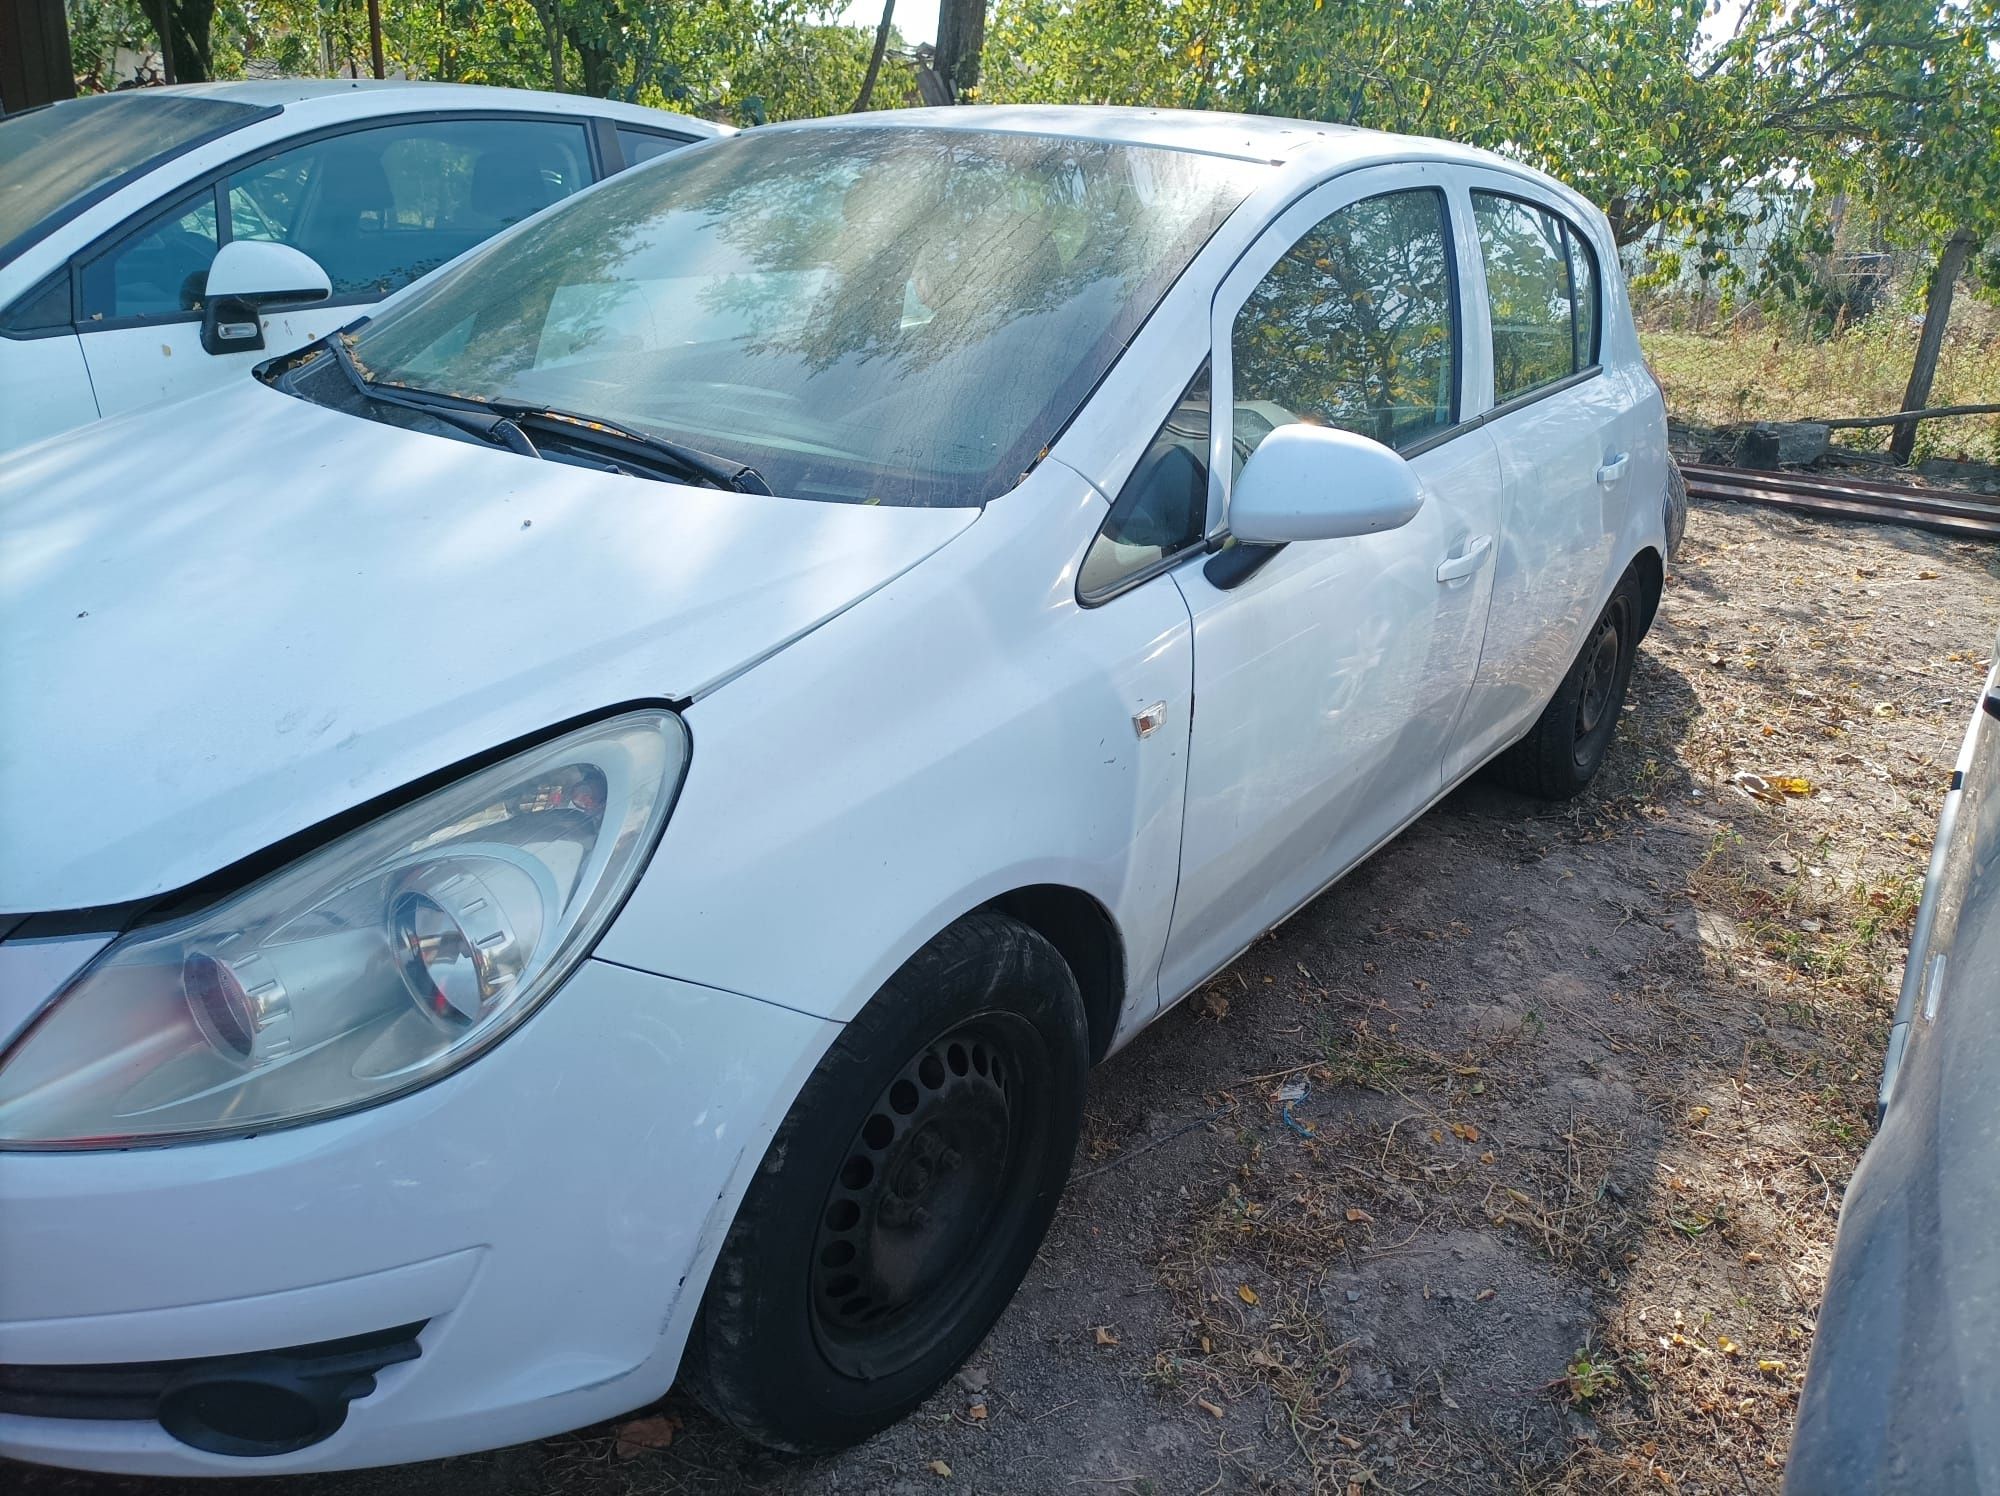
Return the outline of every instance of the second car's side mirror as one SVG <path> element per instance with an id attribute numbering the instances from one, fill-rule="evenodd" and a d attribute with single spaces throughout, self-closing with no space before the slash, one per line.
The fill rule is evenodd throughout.
<path id="1" fill-rule="evenodd" d="M 263 312 L 324 301 L 332 294 L 327 273 L 310 257 L 290 246 L 267 241 L 237 240 L 223 246 L 212 261 L 206 278 L 201 346 L 210 354 L 260 350 L 265 346 L 260 318 Z"/>
<path id="2" fill-rule="evenodd" d="M 1416 516 L 1424 502 L 1421 486 L 1411 465 L 1393 450 L 1368 438 L 1339 429 L 1303 424 L 1286 424 L 1269 432 L 1235 478 L 1229 503 L 1227 528 L 1237 541 L 1252 544 L 1273 544 L 1364 535 L 1400 528 Z"/>

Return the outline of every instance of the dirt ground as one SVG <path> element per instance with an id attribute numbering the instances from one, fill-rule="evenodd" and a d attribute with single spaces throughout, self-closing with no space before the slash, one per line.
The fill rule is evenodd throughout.
<path id="1" fill-rule="evenodd" d="M 232 1486 L 308 1496 L 456 1496 L 460 1493 L 1002 1493 L 1774 1491 L 1778 1484 L 1843 1186 L 1869 1134 L 1881 1048 L 1939 804 L 2000 618 L 2000 551 L 1919 534 L 1719 506 L 1697 508 L 1605 774 L 1578 803 L 1550 808 L 1478 783 L 1462 790 L 1097 1072 L 1075 1178 L 1036 1269 L 972 1365 L 910 1420 L 842 1458 L 800 1462 L 763 1457 L 678 1395 L 632 1422 L 428 1467 Z M 22 1495 L 167 1491 L 168 1484 L 14 1471 Z M 1731 784 L 1737 773 L 1761 775 L 1766 801 Z"/>

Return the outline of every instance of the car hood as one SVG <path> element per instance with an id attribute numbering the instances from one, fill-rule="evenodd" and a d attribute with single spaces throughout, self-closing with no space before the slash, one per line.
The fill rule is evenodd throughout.
<path id="1" fill-rule="evenodd" d="M 0 912 L 48 912 L 123 902 L 174 890 L 380 794 L 551 724 L 627 701 L 698 698 L 890 581 L 975 521 L 978 510 L 869 507 L 737 494 L 591 472 L 325 410 L 247 380 L 222 392 L 98 424 L 13 453 L 0 476 L 0 907 Z"/>

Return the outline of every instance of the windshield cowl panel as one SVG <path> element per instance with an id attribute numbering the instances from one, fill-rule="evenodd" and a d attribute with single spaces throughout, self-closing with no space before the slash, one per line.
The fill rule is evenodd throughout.
<path id="1" fill-rule="evenodd" d="M 906 506 L 979 506 L 1009 489 L 1057 434 L 1201 246 L 1270 168 L 1261 164 L 1142 146 L 1030 135 L 908 128 L 835 127 L 755 132 L 691 149 L 607 185 L 473 254 L 376 317 L 352 337 L 355 359 L 379 383 L 442 391 L 495 406 L 566 411 L 743 463 L 787 497 Z"/>

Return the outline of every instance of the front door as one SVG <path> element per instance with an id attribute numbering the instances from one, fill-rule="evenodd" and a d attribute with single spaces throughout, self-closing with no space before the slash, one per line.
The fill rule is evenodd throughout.
<path id="1" fill-rule="evenodd" d="M 1424 505 L 1410 525 L 1381 535 L 1289 544 L 1251 570 L 1233 547 L 1175 570 L 1194 622 L 1194 704 L 1179 890 L 1160 987 L 1167 1000 L 1184 993 L 1394 832 L 1441 792 L 1445 746 L 1475 672 L 1486 618 L 1501 480 L 1495 447 L 1483 431 L 1458 419 L 1466 381 L 1450 176 L 1444 167 L 1413 163 L 1340 176 L 1293 205 L 1226 280 L 1215 301 L 1213 341 L 1217 412 L 1210 465 L 1228 481 L 1274 426 L 1301 420 L 1354 430 L 1406 453 L 1424 489 Z"/>

